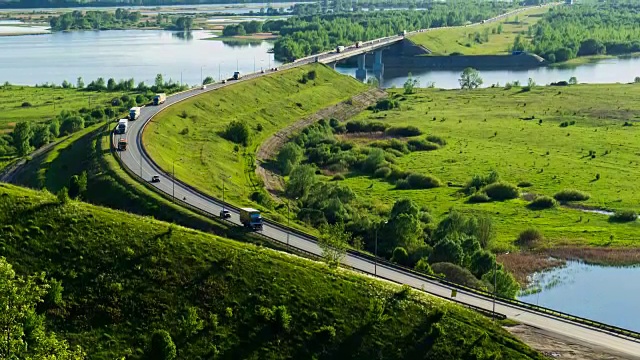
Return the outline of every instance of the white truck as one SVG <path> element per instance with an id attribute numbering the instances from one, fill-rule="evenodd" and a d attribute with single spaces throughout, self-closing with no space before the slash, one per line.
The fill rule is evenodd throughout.
<path id="1" fill-rule="evenodd" d="M 120 119 L 116 128 L 116 133 L 119 134 L 125 134 L 127 130 L 128 124 L 128 119 Z"/>
<path id="2" fill-rule="evenodd" d="M 165 93 L 158 93 L 160 94 L 156 94 L 153 99 L 153 104 L 156 105 L 156 106 L 165 102 L 167 97 Z"/>
<path id="3" fill-rule="evenodd" d="M 341 53 L 344 52 L 345 48 L 344 46 L 337 46 L 336 51 L 337 53 Z"/>
<path id="4" fill-rule="evenodd" d="M 260 211 L 252 208 L 240 208 L 240 220 L 243 226 L 250 228 L 255 231 L 262 230 L 263 226 L 263 222 L 260 213 Z"/>
<path id="5" fill-rule="evenodd" d="M 130 109 L 129 115 L 129 119 L 131 120 L 135 120 L 140 116 L 141 108 L 142 107 L 134 107 Z"/>

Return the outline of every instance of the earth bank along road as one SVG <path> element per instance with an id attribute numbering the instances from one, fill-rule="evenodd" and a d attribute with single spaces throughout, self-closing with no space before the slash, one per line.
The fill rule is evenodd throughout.
<path id="1" fill-rule="evenodd" d="M 152 184 L 157 190 L 181 200 L 196 208 L 215 216 L 219 213 L 223 206 L 220 201 L 200 193 L 179 181 L 173 182 L 171 175 L 161 170 L 145 152 L 142 143 L 142 134 L 147 123 L 159 112 L 167 107 L 191 97 L 235 83 L 258 77 L 264 74 L 250 74 L 237 81 L 231 81 L 227 84 L 219 84 L 209 85 L 206 90 L 194 89 L 168 97 L 164 105 L 144 107 L 138 120 L 130 122 L 128 132 L 123 135 L 114 135 L 114 142 L 123 136 L 130 144 L 127 151 L 117 153 L 124 165 L 143 179 L 149 181 L 152 175 L 159 175 L 160 182 Z M 606 332 L 507 303 L 497 300 L 495 311 L 522 323 L 573 338 L 577 340 L 613 350 L 627 355 L 632 359 L 640 359 L 640 343 L 632 339 Z M 450 297 L 453 289 L 457 290 L 456 300 L 465 304 L 492 311 L 493 305 L 492 298 L 469 291 L 461 290 L 386 264 L 375 264 L 373 260 L 350 252 L 343 261 L 344 264 L 356 270 L 369 274 L 375 274 L 379 277 L 393 282 L 405 284 L 441 297 Z M 271 239 L 308 253 L 320 255 L 322 251 L 312 237 L 289 231 L 286 227 L 267 221 L 261 234 Z M 240 226 L 238 209 L 226 206 L 231 213 L 230 222 Z M 315 61 L 315 58 L 301 60 L 281 67 L 283 69 L 300 66 Z"/>

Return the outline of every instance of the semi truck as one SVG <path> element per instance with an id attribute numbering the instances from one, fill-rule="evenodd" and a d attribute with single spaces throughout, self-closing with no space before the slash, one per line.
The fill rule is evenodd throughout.
<path id="1" fill-rule="evenodd" d="M 129 119 L 131 120 L 135 120 L 140 116 L 141 108 L 142 107 L 134 107 L 130 109 L 129 115 Z"/>
<path id="2" fill-rule="evenodd" d="M 166 94 L 164 93 L 158 93 L 160 94 L 156 94 L 153 99 L 153 104 L 157 106 L 157 105 L 162 104 L 166 101 Z"/>
<path id="3" fill-rule="evenodd" d="M 360 48 L 362 44 L 362 43 L 361 41 L 357 41 L 355 44 L 356 48 Z"/>
<path id="4" fill-rule="evenodd" d="M 242 77 L 239 71 L 235 71 L 233 75 L 232 80 L 238 80 Z"/>
<path id="5" fill-rule="evenodd" d="M 253 229 L 255 231 L 262 230 L 263 226 L 263 222 L 259 210 L 251 208 L 240 208 L 240 220 L 244 227 Z"/>
<path id="6" fill-rule="evenodd" d="M 336 51 L 337 53 L 341 53 L 344 52 L 345 48 L 344 46 L 337 46 Z"/>
<path id="7" fill-rule="evenodd" d="M 128 126 L 128 119 L 120 119 L 116 128 L 116 133 L 121 134 L 125 134 Z"/>
<path id="8" fill-rule="evenodd" d="M 400 36 L 405 36 L 407 35 L 407 31 L 405 30 L 404 30 L 400 32 L 399 35 Z"/>
<path id="9" fill-rule="evenodd" d="M 118 147 L 117 147 L 119 151 L 125 151 L 127 147 L 127 143 L 128 144 L 126 139 L 120 139 L 118 142 Z"/>

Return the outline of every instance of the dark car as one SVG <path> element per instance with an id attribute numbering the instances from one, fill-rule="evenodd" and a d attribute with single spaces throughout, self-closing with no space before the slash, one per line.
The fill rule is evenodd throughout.
<path id="1" fill-rule="evenodd" d="M 220 218 L 225 219 L 227 219 L 231 217 L 231 215 L 229 211 L 225 209 L 220 211 Z"/>
<path id="2" fill-rule="evenodd" d="M 160 178 L 159 175 L 153 175 L 151 179 L 151 182 L 154 183 L 160 182 Z"/>

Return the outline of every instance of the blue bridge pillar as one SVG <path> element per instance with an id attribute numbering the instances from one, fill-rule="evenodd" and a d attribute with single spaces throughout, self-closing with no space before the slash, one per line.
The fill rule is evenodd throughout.
<path id="1" fill-rule="evenodd" d="M 365 66 L 366 54 L 363 54 L 358 57 L 358 68 L 356 71 L 356 78 L 361 81 L 362 81 L 366 80 L 367 72 Z"/>
<path id="2" fill-rule="evenodd" d="M 382 61 L 382 50 L 377 50 L 374 54 L 374 59 L 373 70 L 376 77 L 381 77 L 384 71 L 384 65 Z"/>

